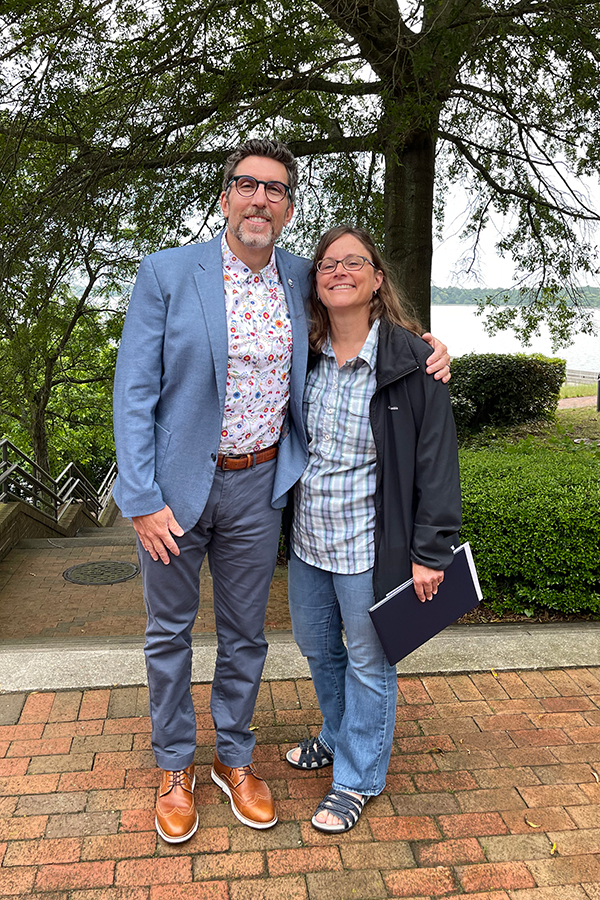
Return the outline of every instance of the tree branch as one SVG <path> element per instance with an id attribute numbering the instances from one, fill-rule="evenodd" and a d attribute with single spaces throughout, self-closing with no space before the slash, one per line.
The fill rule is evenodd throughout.
<path id="1" fill-rule="evenodd" d="M 106 6 L 111 4 L 114 0 L 101 0 L 96 6 L 85 10 L 81 15 L 74 15 L 64 20 L 57 26 L 42 30 L 30 35 L 24 40 L 10 48 L 8 52 L 0 56 L 0 62 L 4 61 L 20 53 L 21 51 L 34 45 L 36 41 L 43 37 L 54 35 L 63 35 L 78 25 L 90 16 L 97 13 Z"/>
<path id="2" fill-rule="evenodd" d="M 539 193 L 535 194 L 515 187 L 506 187 L 493 177 L 489 171 L 471 152 L 468 145 L 477 146 L 473 143 L 441 130 L 436 133 L 441 138 L 456 146 L 471 166 L 494 191 L 503 196 L 511 197 L 558 213 L 566 213 L 572 218 L 585 221 L 600 221 L 600 214 L 586 214 L 574 209 L 561 206 L 543 198 Z"/>

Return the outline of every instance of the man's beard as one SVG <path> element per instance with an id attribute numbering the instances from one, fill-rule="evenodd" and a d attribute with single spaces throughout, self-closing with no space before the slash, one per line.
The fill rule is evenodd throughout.
<path id="1" fill-rule="evenodd" d="M 232 226 L 231 220 L 228 221 L 228 227 L 232 234 L 246 247 L 258 249 L 266 248 L 275 242 L 281 233 L 281 229 L 277 232 L 273 226 L 273 220 L 269 211 L 265 208 L 251 207 L 244 212 L 237 227 Z M 252 231 L 250 223 L 247 222 L 246 217 L 254 215 L 268 218 L 271 226 L 268 232 L 258 233 Z"/>

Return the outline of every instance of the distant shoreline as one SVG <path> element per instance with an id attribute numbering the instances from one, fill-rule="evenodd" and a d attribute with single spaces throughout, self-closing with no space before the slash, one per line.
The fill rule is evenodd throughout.
<path id="1" fill-rule="evenodd" d="M 520 302 L 520 294 L 517 289 L 501 288 L 472 288 L 464 289 L 456 287 L 447 287 L 443 288 L 431 285 L 431 305 L 455 306 L 477 306 L 477 300 L 493 297 L 495 306 L 518 306 Z M 600 308 L 600 288 L 587 286 L 581 288 L 582 305 L 589 308 Z"/>

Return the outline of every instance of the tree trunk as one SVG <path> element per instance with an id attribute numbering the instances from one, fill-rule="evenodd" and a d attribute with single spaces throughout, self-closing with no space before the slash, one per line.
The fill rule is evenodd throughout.
<path id="1" fill-rule="evenodd" d="M 48 441 L 45 420 L 46 405 L 35 404 L 31 411 L 31 437 L 34 461 L 38 467 L 48 473 L 50 472 L 50 465 Z"/>
<path id="2" fill-rule="evenodd" d="M 385 176 L 384 217 L 386 257 L 391 264 L 399 284 L 404 290 L 424 328 L 429 330 L 430 324 L 432 240 L 435 162 L 435 139 L 431 131 L 417 133 L 401 147 L 390 141 L 385 152 L 386 171 Z"/>

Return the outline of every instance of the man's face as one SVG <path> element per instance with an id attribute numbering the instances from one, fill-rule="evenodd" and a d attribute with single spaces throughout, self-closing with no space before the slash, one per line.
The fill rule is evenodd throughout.
<path id="1" fill-rule="evenodd" d="M 251 197 L 243 197 L 237 192 L 235 184 L 231 184 L 229 190 L 221 194 L 220 203 L 224 215 L 228 220 L 228 228 L 232 235 L 245 246 L 251 248 L 266 248 L 273 245 L 293 215 L 293 205 L 287 196 L 280 201 L 275 202 L 266 197 L 264 184 L 259 185 L 255 194 Z M 288 185 L 288 175 L 284 164 L 269 158 L 257 156 L 250 156 L 241 161 L 236 168 L 234 174 L 251 176 L 260 181 L 278 181 Z"/>

